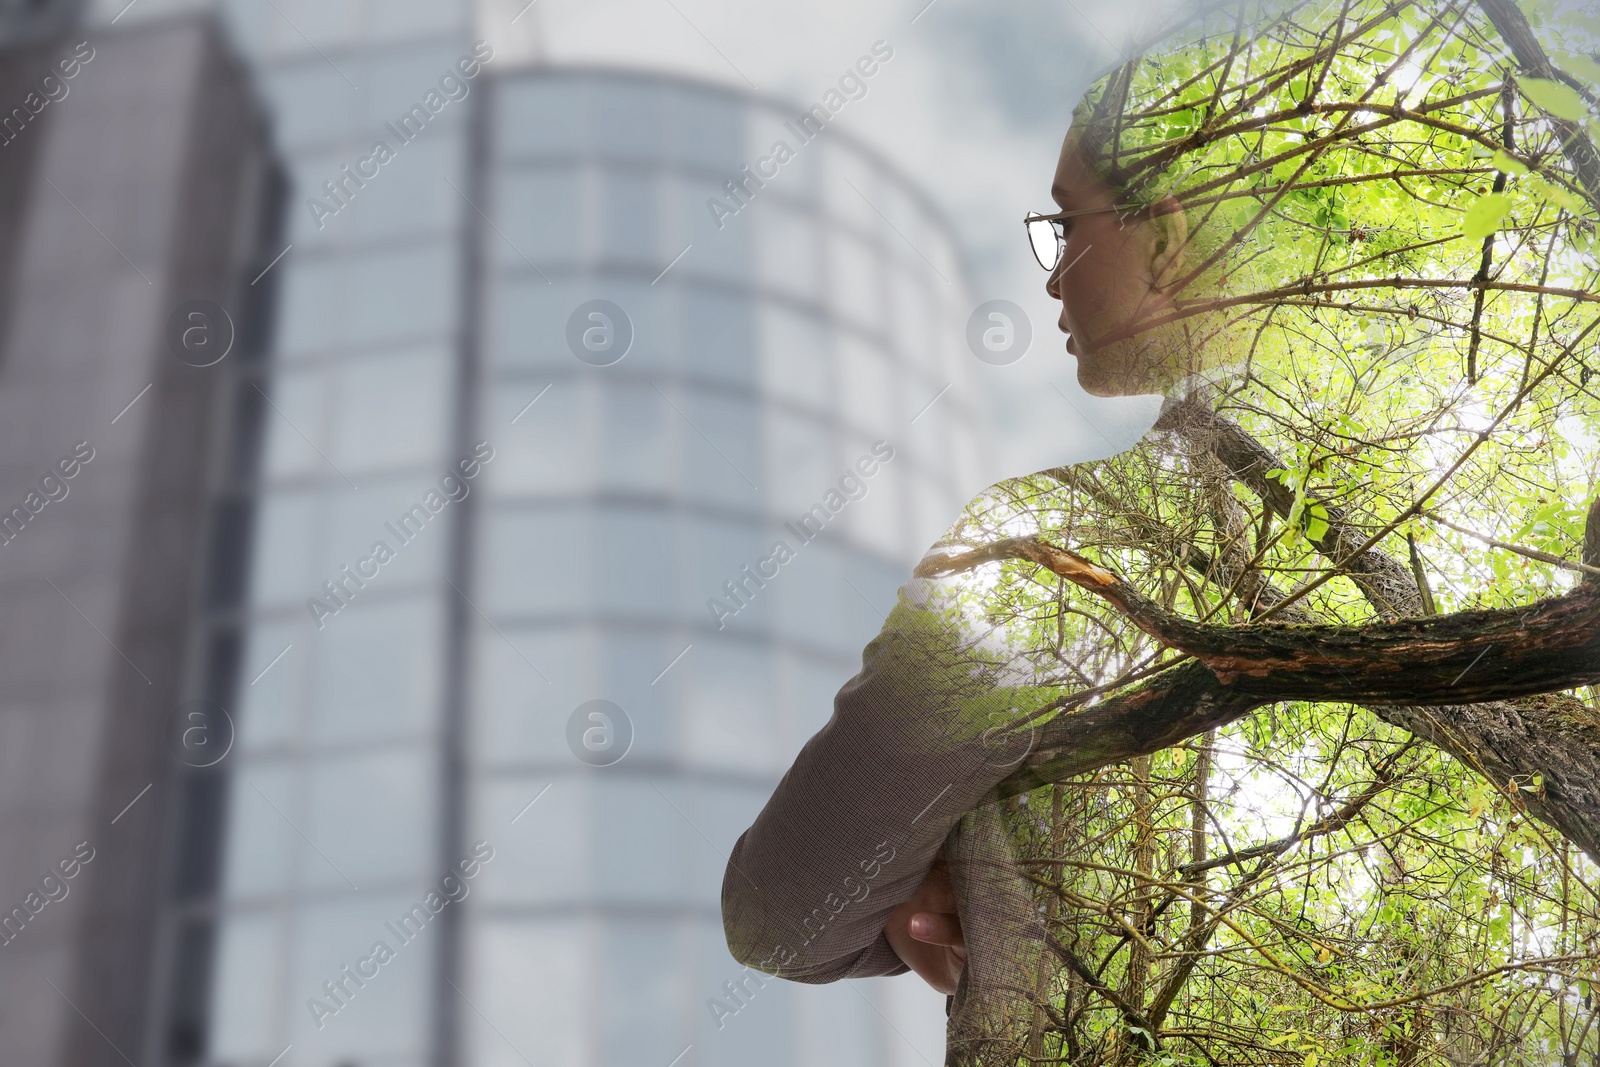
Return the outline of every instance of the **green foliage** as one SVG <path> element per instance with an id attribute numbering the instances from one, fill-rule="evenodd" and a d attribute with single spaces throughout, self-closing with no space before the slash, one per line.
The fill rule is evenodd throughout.
<path id="1" fill-rule="evenodd" d="M 1495 232 L 1510 213 L 1513 205 L 1512 199 L 1504 194 L 1491 192 L 1479 196 L 1469 203 L 1465 211 L 1463 226 L 1463 236 L 1469 241 L 1479 241 Z"/>
<path id="2" fill-rule="evenodd" d="M 1522 79 L 1519 87 L 1523 94 L 1537 106 L 1552 115 L 1569 121 L 1580 122 L 1587 118 L 1588 108 L 1580 94 L 1569 86 L 1559 82 L 1536 78 Z"/>
<path id="3" fill-rule="evenodd" d="M 1075 116 L 1075 138 L 1118 192 L 1141 202 L 1172 194 L 1190 216 L 1190 270 L 1177 311 L 1146 325 L 1208 351 L 1210 365 L 1242 367 L 1219 406 L 1281 459 L 1266 477 L 1293 495 L 1287 520 L 1275 519 L 1201 453 L 1158 435 L 1113 460 L 1006 482 L 973 504 L 952 537 L 968 545 L 1033 531 L 1116 572 L 1173 612 L 1220 625 L 1248 620 L 1244 578 L 1290 593 L 1302 618 L 1360 624 L 1380 615 L 1371 595 L 1339 570 L 1326 542 L 1336 515 L 1402 562 L 1412 536 L 1441 613 L 1524 604 L 1571 590 L 1577 574 L 1502 546 L 1577 560 L 1587 503 L 1600 493 L 1600 272 L 1593 252 L 1597 207 L 1551 115 L 1596 135 L 1585 97 L 1565 83 L 1523 77 L 1487 19 L 1473 3 L 1318 2 L 1221 11 L 1194 37 L 1139 58 L 1100 84 Z M 1011 802 L 1018 840 L 1052 935 L 1125 1001 L 1148 1011 L 1168 990 L 1171 1005 L 1146 1029 L 1064 966 L 1043 981 L 1051 1011 L 1037 1038 L 1045 1060 L 1083 1064 L 1543 1064 L 1596 1060 L 1600 1031 L 1591 985 L 1600 979 L 1600 870 L 1524 810 L 1544 781 L 1494 782 L 1358 707 L 1285 704 L 1150 758 L 1031 792 Z M 968 575 L 960 600 L 1043 691 L 1100 692 L 1173 659 L 1105 604 L 1031 565 L 1008 561 Z M 1530 2 L 1529 19 L 1575 81 L 1600 88 L 1600 25 L 1592 14 Z M 1199 875 L 1185 865 L 1233 854 Z"/>

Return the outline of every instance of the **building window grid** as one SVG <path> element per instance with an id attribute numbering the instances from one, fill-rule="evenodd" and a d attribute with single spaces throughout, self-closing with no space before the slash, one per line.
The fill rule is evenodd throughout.
<path id="1" fill-rule="evenodd" d="M 225 915 L 231 912 L 243 914 L 269 910 L 281 915 L 292 926 L 296 925 L 301 909 L 294 905 L 314 899 L 322 899 L 322 895 L 304 891 L 298 891 L 276 898 L 270 897 L 247 901 L 242 899 L 236 901 L 201 903 L 185 906 L 184 912 L 202 913 L 208 911 Z M 532 377 L 514 372 L 500 371 L 494 376 L 486 391 L 519 377 Z M 771 652 L 782 645 L 794 646 L 788 642 L 782 642 L 776 637 L 762 638 L 751 636 Z M 484 772 L 488 777 L 514 776 L 517 772 L 513 769 L 496 769 L 485 765 Z M 755 404 L 758 410 L 764 410 L 771 406 L 778 406 L 769 398 L 761 396 L 758 388 L 755 392 Z M 842 439 L 841 428 L 835 419 L 827 423 L 830 439 L 837 441 Z M 815 309 L 814 313 L 825 322 L 835 327 L 839 326 L 839 319 L 824 312 L 820 309 Z M 837 658 L 825 650 L 810 650 L 810 655 L 819 660 L 832 661 Z M 697 780 L 706 776 L 708 772 L 699 769 L 689 772 Z M 672 624 L 675 631 L 682 633 L 692 629 L 681 624 Z M 597 999 L 592 988 L 587 999 L 592 1006 Z M 590 923 L 592 935 L 598 936 L 598 930 Z M 925 285 L 927 281 L 926 275 L 920 275 L 920 281 Z M 691 387 L 701 387 L 701 383 L 695 382 Z M 681 909 L 676 909 L 673 914 L 682 914 Z M 689 385 L 688 375 L 683 383 Z M 504 502 L 496 502 L 496 508 Z M 340 894 L 334 893 L 335 898 Z"/>
<path id="2" fill-rule="evenodd" d="M 885 262 L 904 270 L 926 299 L 924 306 L 935 310 L 942 306 L 925 263 L 911 264 L 888 253 L 882 229 L 868 235 L 848 223 L 816 213 L 813 221 L 826 234 L 821 255 L 824 275 L 820 287 L 823 294 L 828 292 L 826 281 L 833 253 L 833 227 L 838 227 L 863 242 L 877 258 L 876 283 L 880 290 L 877 300 L 883 312 L 875 328 L 839 311 L 828 296 L 816 302 L 804 300 L 757 279 L 739 284 L 699 273 L 688 260 L 673 269 L 679 274 L 672 282 L 676 287 L 701 286 L 783 304 L 812 316 L 833 330 L 851 333 L 888 354 L 900 376 L 923 379 L 937 389 L 942 387 L 941 360 L 918 359 L 894 333 L 891 310 L 894 306 Z M 567 269 L 555 263 L 542 263 L 538 269 L 548 277 L 589 277 L 598 270 L 593 262 L 576 255 Z M 619 263 L 602 263 L 598 268 L 607 277 L 626 277 L 637 273 L 642 278 L 651 268 Z M 497 271 L 493 284 L 498 298 L 506 299 L 499 283 L 512 282 L 533 273 L 514 267 Z"/>

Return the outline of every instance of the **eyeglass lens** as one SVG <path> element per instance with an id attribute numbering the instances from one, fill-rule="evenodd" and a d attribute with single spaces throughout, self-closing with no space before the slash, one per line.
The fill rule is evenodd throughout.
<path id="1" fill-rule="evenodd" d="M 1030 219 L 1026 225 L 1033 253 L 1042 268 L 1048 271 L 1053 270 L 1059 261 L 1064 247 L 1064 224 L 1061 220 L 1041 219 Z"/>

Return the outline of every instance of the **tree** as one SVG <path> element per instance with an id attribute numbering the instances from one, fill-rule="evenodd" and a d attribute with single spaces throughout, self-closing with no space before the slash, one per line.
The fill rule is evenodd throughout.
<path id="1" fill-rule="evenodd" d="M 995 791 L 1044 922 L 1043 956 L 1017 959 L 1011 1038 L 974 1035 L 958 1062 L 1412 1063 L 1600 1063 L 1600 1024 L 1590 985 L 1600 972 L 1600 503 L 1600 401 L 1592 384 L 1600 311 L 1594 243 L 1600 184 L 1592 109 L 1600 105 L 1599 18 L 1575 10 L 1523 10 L 1509 0 L 1338 0 L 1211 11 L 1198 38 L 1139 57 L 1101 82 L 1075 117 L 1075 131 L 1133 202 L 1172 197 L 1190 217 L 1192 266 L 1178 308 L 1128 331 L 1219 353 L 1242 370 L 1222 393 L 1168 404 L 1154 433 L 1129 454 L 1004 482 L 975 504 L 918 573 L 961 577 L 953 612 L 990 630 L 979 659 L 991 680 L 1027 662 L 1033 681 L 1007 691 L 1006 737 L 1027 736 L 1027 753 Z"/>

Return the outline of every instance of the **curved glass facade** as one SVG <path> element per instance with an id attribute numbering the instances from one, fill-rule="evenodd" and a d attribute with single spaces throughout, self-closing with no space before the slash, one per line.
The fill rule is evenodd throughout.
<path id="1" fill-rule="evenodd" d="M 478 425 L 497 450 L 475 520 L 467 708 L 471 836 L 507 842 L 467 910 L 465 991 L 483 1011 L 466 1025 L 472 1063 L 665 1064 L 684 1049 L 683 1064 L 835 1065 L 919 1062 L 872 982 L 819 987 L 747 980 L 724 946 L 717 899 L 727 852 L 806 738 L 820 727 L 924 544 L 912 544 L 907 511 L 922 507 L 949 522 L 963 506 L 945 476 L 981 446 L 952 309 L 967 306 L 950 233 L 920 195 L 872 153 L 833 130 L 802 144 L 781 108 L 721 89 L 629 72 L 539 70 L 497 80 L 487 121 Z M 586 768 L 569 751 L 568 716 L 594 699 L 613 701 L 633 724 L 632 750 L 614 766 Z M 607 367 L 578 360 L 566 334 L 571 313 L 594 299 L 621 307 L 632 327 L 632 349 Z M 801 521 L 882 440 L 895 449 L 812 541 Z M 771 179 L 738 202 L 724 184 L 771 154 L 778 139 L 795 151 Z M 918 416 L 950 384 L 938 416 Z"/>
<path id="2" fill-rule="evenodd" d="M 253 560 L 244 601 L 212 621 L 238 640 L 237 746 L 193 805 L 223 795 L 214 868 L 167 908 L 168 932 L 210 923 L 211 952 L 176 952 L 154 994 L 158 1014 L 187 1019 L 208 1064 L 419 1067 L 424 1064 L 835 1065 L 920 1062 L 904 987 L 869 981 L 814 988 L 748 977 L 726 952 L 717 901 L 727 852 L 806 738 L 820 726 L 921 550 L 910 530 L 956 517 L 955 472 L 982 446 L 961 339 L 964 276 L 949 230 L 924 198 L 873 152 L 834 129 L 802 144 L 778 104 L 686 80 L 604 69 L 485 70 L 464 102 L 451 105 L 321 228 L 305 203 L 470 47 L 462 10 L 443 4 L 405 41 L 330 40 L 298 50 L 262 7 L 232 12 L 276 119 L 291 188 L 273 360 L 260 383 L 265 437 L 250 494 Z M 594 699 L 615 704 L 630 747 L 609 767 L 583 763 L 573 713 Z M 726 186 L 782 139 L 794 150 L 769 181 L 736 200 Z M 417 910 L 481 840 L 494 852 L 450 900 Z M 632 335 L 625 357 L 612 363 L 581 347 L 594 325 Z M 481 440 L 480 462 L 458 500 L 445 481 Z M 205 866 L 204 850 L 179 829 L 179 861 Z M 622 310 L 595 321 L 581 307 L 599 299 Z M 153 1046 L 150 1062 L 195 1062 Z"/>

